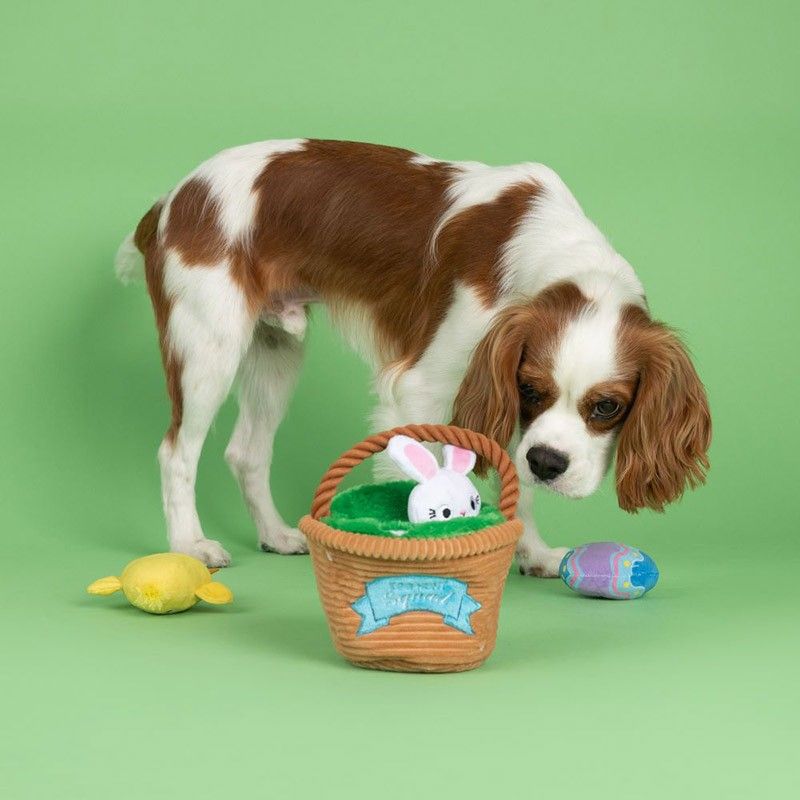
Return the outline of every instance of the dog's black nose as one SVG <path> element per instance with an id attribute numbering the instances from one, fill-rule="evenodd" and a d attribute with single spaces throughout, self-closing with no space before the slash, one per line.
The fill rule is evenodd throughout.
<path id="1" fill-rule="evenodd" d="M 536 446 L 529 449 L 526 455 L 529 466 L 533 474 L 545 482 L 553 479 L 564 473 L 569 465 L 569 460 L 567 456 L 553 449 L 543 446 Z"/>

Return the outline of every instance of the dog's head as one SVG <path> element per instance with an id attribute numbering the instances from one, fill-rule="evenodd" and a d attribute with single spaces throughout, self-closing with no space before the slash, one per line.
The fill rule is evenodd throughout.
<path id="1" fill-rule="evenodd" d="M 685 488 L 704 483 L 712 427 L 704 389 L 680 340 L 669 328 L 653 320 L 640 306 L 589 302 L 574 283 L 561 283 L 546 290 L 531 301 L 504 309 L 477 347 L 454 403 L 454 424 L 485 433 L 506 447 L 519 426 L 520 440 L 514 455 L 521 479 L 571 497 L 583 497 L 595 492 L 608 468 L 616 444 L 616 486 L 620 506 L 631 513 L 645 507 L 657 510 L 681 496 Z"/>

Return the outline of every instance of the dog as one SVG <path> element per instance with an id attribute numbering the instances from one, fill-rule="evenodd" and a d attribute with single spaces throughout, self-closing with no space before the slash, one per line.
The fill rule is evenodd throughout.
<path id="1" fill-rule="evenodd" d="M 225 454 L 254 520 L 262 549 L 282 553 L 307 552 L 304 536 L 280 517 L 268 488 L 273 440 L 300 371 L 309 305 L 324 303 L 334 326 L 373 369 L 378 404 L 372 423 L 377 430 L 409 423 L 448 423 L 479 431 L 509 448 L 522 481 L 520 514 L 525 526 L 516 555 L 523 574 L 555 576 L 566 549 L 546 546 L 532 516 L 532 488 L 541 486 L 568 497 L 585 497 L 597 489 L 616 452 L 616 492 L 623 510 L 660 509 L 705 480 L 712 429 L 706 394 L 684 346 L 673 331 L 650 316 L 642 285 L 631 266 L 613 249 L 554 171 L 536 162 L 497 167 L 475 162 L 442 161 L 398 148 L 343 141 L 298 139 L 268 141 L 225 150 L 199 166 L 147 212 L 119 249 L 115 266 L 123 282 L 143 271 L 154 312 L 172 412 L 171 423 L 158 452 L 170 548 L 220 568 L 231 560 L 219 542 L 205 538 L 195 506 L 195 479 L 200 450 L 215 415 L 238 376 L 240 413 Z"/>

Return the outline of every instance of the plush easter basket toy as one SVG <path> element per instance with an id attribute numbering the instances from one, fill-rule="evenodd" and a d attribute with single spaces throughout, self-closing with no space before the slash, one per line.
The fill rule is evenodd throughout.
<path id="1" fill-rule="evenodd" d="M 518 481 L 514 465 L 501 445 L 478 433 L 445 425 L 408 425 L 371 436 L 342 455 L 331 465 L 319 484 L 310 513 L 298 523 L 307 537 L 321 600 L 336 650 L 345 658 L 359 667 L 405 672 L 457 672 L 479 667 L 494 649 L 502 591 L 523 523 L 514 518 L 518 497 Z M 436 442 L 474 451 L 498 471 L 501 483 L 498 507 L 501 516 L 495 524 L 454 536 L 436 537 L 380 536 L 335 529 L 321 520 L 329 515 L 336 490 L 345 475 L 366 458 L 387 448 L 390 439 L 399 433 L 420 442 Z"/>

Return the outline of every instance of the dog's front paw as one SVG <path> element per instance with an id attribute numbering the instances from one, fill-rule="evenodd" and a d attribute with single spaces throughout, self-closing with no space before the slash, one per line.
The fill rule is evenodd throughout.
<path id="1" fill-rule="evenodd" d="M 520 551 L 516 553 L 520 574 L 544 578 L 553 578 L 558 577 L 560 564 L 569 549 L 564 547 L 539 550 L 532 552 Z"/>
<path id="2" fill-rule="evenodd" d="M 266 552 L 272 552 L 282 554 L 303 554 L 308 553 L 308 545 L 305 537 L 297 528 L 292 528 L 288 527 L 275 528 L 260 539 L 259 544 L 261 549 Z"/>
<path id="3" fill-rule="evenodd" d="M 197 540 L 175 546 L 172 548 L 173 552 L 180 552 L 198 559 L 204 563 L 209 567 L 225 567 L 229 566 L 231 562 L 231 558 L 227 551 L 222 547 L 218 541 L 206 539 Z"/>

